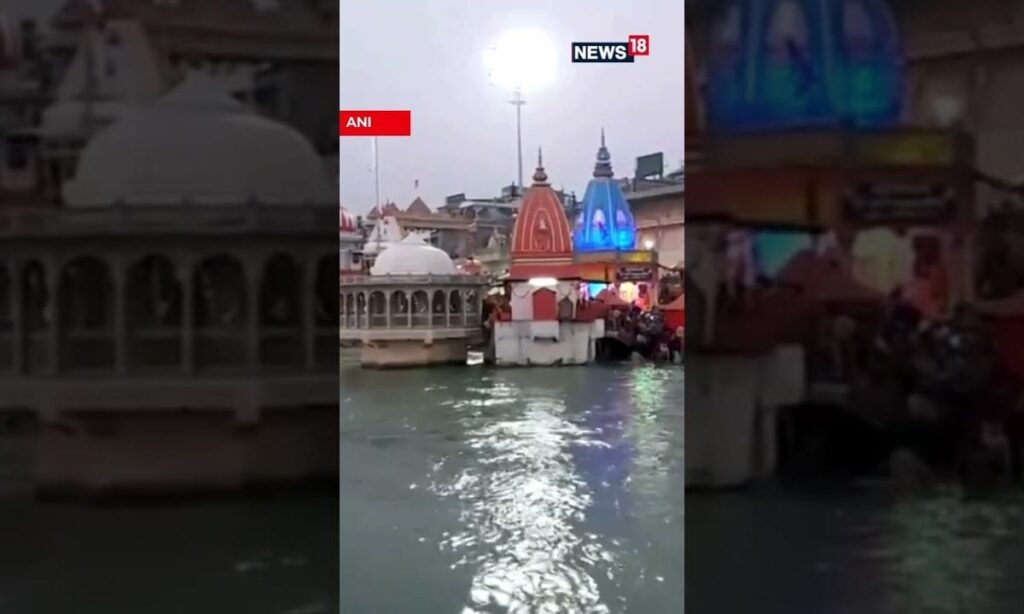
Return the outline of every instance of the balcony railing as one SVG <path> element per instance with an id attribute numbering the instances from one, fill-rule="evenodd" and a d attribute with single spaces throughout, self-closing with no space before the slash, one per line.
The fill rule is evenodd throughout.
<path id="1" fill-rule="evenodd" d="M 322 234 L 325 227 L 332 228 L 337 225 L 338 209 L 333 205 L 275 205 L 243 203 L 236 205 L 194 205 L 186 204 L 116 205 L 97 207 L 52 207 L 0 209 L 0 238 L 14 238 L 112 235 L 134 235 L 180 233 L 197 235 L 246 234 L 292 235 L 297 234 Z"/>

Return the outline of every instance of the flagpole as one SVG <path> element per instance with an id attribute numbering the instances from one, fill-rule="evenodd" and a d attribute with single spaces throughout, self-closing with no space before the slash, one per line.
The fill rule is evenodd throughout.
<path id="1" fill-rule="evenodd" d="M 381 187 L 379 157 L 379 148 L 378 137 L 374 136 L 373 141 L 374 164 L 375 180 L 375 194 L 377 215 L 376 232 L 376 245 L 375 258 L 380 255 L 382 235 L 384 230 L 383 209 L 380 196 Z"/>
<path id="2" fill-rule="evenodd" d="M 381 184 L 379 158 L 378 137 L 373 137 L 374 170 L 375 174 L 375 194 L 376 200 L 375 205 L 379 208 L 377 212 L 382 213 L 380 197 Z"/>

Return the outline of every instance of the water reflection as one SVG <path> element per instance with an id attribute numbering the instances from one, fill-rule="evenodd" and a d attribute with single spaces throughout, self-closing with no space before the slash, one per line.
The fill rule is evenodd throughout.
<path id="1" fill-rule="evenodd" d="M 461 501 L 461 530 L 445 535 L 440 546 L 461 556 L 451 567 L 468 566 L 475 569 L 463 614 L 488 612 L 598 614 L 612 611 L 603 601 L 595 574 L 614 575 L 614 557 L 601 543 L 597 535 L 579 530 L 593 501 L 593 491 L 576 471 L 571 449 L 589 446 L 608 447 L 589 430 L 568 420 L 565 402 L 545 391 L 525 390 L 497 379 L 481 391 L 481 399 L 460 401 L 455 409 L 463 415 L 465 447 L 476 457 L 472 466 L 459 469 L 450 480 L 443 475 L 444 463 L 435 466 L 434 493 Z M 483 406 L 502 409 L 480 420 Z"/>
<path id="2" fill-rule="evenodd" d="M 1003 501 L 965 501 L 957 493 L 933 498 L 897 502 L 877 526 L 876 547 L 869 551 L 868 558 L 879 565 L 888 580 L 887 612 L 904 614 L 951 614 L 965 612 L 1002 612 L 1007 603 L 1021 604 L 1022 593 L 1010 598 L 1000 592 L 1000 585 L 1006 586 L 1003 569 L 1011 562 L 999 560 L 1004 552 L 1020 549 L 1019 538 L 1022 526 L 1020 504 Z"/>
<path id="3" fill-rule="evenodd" d="M 671 422 L 673 416 L 678 416 L 681 427 L 683 397 L 682 388 L 683 370 L 674 368 L 646 368 L 631 370 L 628 385 L 634 415 L 630 423 L 629 438 L 639 443 L 635 460 L 636 474 L 640 481 L 633 488 L 647 492 L 663 492 L 676 486 L 669 482 L 672 466 L 671 447 L 675 445 L 683 447 L 683 433 L 664 426 L 666 422 Z M 660 513 L 682 512 L 682 510 L 663 509 Z"/>

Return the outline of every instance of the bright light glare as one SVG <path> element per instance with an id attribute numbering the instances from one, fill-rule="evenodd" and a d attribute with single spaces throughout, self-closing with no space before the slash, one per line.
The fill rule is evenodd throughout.
<path id="1" fill-rule="evenodd" d="M 527 89 L 551 82 L 555 77 L 556 56 L 554 48 L 548 36 L 540 30 L 531 29 L 507 30 L 492 48 L 485 52 L 484 59 L 491 82 L 503 88 L 512 89 L 520 88 Z"/>
<path id="2" fill-rule="evenodd" d="M 558 280 L 554 278 L 531 278 L 528 283 L 532 286 L 537 287 L 550 287 L 558 285 Z"/>
<path id="3" fill-rule="evenodd" d="M 654 241 L 649 239 L 648 239 L 644 241 L 645 248 L 648 250 L 652 250 L 654 246 Z"/>

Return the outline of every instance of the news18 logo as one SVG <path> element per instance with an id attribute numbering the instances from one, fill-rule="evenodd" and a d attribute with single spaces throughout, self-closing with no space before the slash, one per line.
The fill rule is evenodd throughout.
<path id="1" fill-rule="evenodd" d="M 572 63 L 580 62 L 589 63 L 596 62 L 605 63 L 612 62 L 616 63 L 620 62 L 633 63 L 636 56 L 647 56 L 650 52 L 650 35 L 629 35 L 627 42 L 572 42 Z"/>

